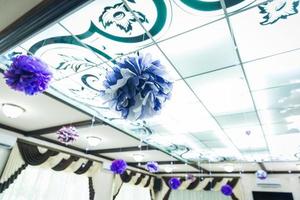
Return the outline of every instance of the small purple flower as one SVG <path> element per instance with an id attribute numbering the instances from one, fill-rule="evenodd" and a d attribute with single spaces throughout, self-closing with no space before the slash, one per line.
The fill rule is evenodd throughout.
<path id="1" fill-rule="evenodd" d="M 146 167 L 149 172 L 154 173 L 158 171 L 158 163 L 157 162 L 149 161 L 151 162 L 147 162 Z"/>
<path id="2" fill-rule="evenodd" d="M 104 83 L 105 90 L 100 91 L 101 96 L 109 103 L 111 108 L 121 113 L 121 116 L 125 119 L 135 120 L 150 117 L 158 113 L 161 109 L 163 104 L 170 98 L 173 84 L 168 78 L 168 75 L 160 61 L 152 59 L 150 53 L 144 56 L 140 54 L 135 56 L 127 57 L 116 65 L 113 69 L 114 70 L 107 73 Z"/>
<path id="3" fill-rule="evenodd" d="M 58 139 L 61 143 L 68 144 L 73 143 L 79 136 L 79 135 L 75 127 L 71 126 L 67 127 L 63 127 L 59 130 L 57 131 Z"/>
<path id="4" fill-rule="evenodd" d="M 256 173 L 256 177 L 259 179 L 263 180 L 267 178 L 267 172 L 263 170 L 258 170 Z"/>
<path id="5" fill-rule="evenodd" d="M 116 159 L 118 160 L 114 160 L 111 165 L 110 168 L 111 171 L 115 174 L 123 174 L 125 171 L 127 167 L 127 165 L 126 161 L 125 161 L 121 159 Z"/>
<path id="6" fill-rule="evenodd" d="M 44 62 L 39 59 L 32 56 L 20 55 L 13 58 L 13 61 L 10 67 L 5 71 L 4 76 L 6 80 L 6 84 L 10 86 L 14 90 L 23 92 L 28 95 L 33 95 L 46 90 L 50 81 L 52 77 L 52 74 L 48 67 Z"/>
<path id="7" fill-rule="evenodd" d="M 233 190 L 231 186 L 227 184 L 223 185 L 221 188 L 221 192 L 226 196 L 230 196 L 234 193 L 233 192 L 232 190 Z"/>
<path id="8" fill-rule="evenodd" d="M 181 183 L 180 179 L 178 178 L 172 177 L 174 178 L 171 178 L 168 182 L 169 187 L 173 190 L 176 190 L 180 187 Z"/>

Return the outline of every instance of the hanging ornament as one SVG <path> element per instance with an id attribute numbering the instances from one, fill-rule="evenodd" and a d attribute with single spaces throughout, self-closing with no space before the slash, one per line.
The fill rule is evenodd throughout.
<path id="1" fill-rule="evenodd" d="M 116 159 L 118 160 L 114 160 L 111 165 L 110 168 L 111 171 L 115 174 L 123 174 L 127 168 L 127 164 L 126 161 L 125 161 L 121 159 Z"/>
<path id="2" fill-rule="evenodd" d="M 263 180 L 267 178 L 267 172 L 263 170 L 258 170 L 256 173 L 256 177 L 259 179 Z"/>
<path id="3" fill-rule="evenodd" d="M 12 63 L 8 69 L 4 73 L 4 77 L 6 80 L 6 84 L 10 86 L 14 90 L 23 92 L 28 95 L 33 95 L 45 91 L 48 87 L 48 85 L 52 77 L 52 74 L 46 63 L 45 63 L 39 59 L 32 56 L 20 55 L 12 58 Z"/>
<path id="4" fill-rule="evenodd" d="M 65 127 L 65 126 L 63 127 L 59 130 L 57 132 L 58 139 L 61 143 L 68 144 L 73 143 L 79 136 L 77 129 L 75 127 L 71 126 Z"/>
<path id="5" fill-rule="evenodd" d="M 158 171 L 158 163 L 157 162 L 149 161 L 151 162 L 147 162 L 146 167 L 149 172 L 154 173 Z"/>
<path id="6" fill-rule="evenodd" d="M 187 174 L 186 178 L 187 180 L 191 180 L 193 183 L 196 179 L 196 177 L 192 174 Z"/>
<path id="7" fill-rule="evenodd" d="M 169 187 L 173 190 L 176 190 L 180 187 L 181 183 L 180 179 L 178 178 L 172 177 L 174 178 L 171 178 L 168 182 Z"/>
<path id="8" fill-rule="evenodd" d="M 233 193 L 232 189 L 233 191 L 233 189 L 230 185 L 226 184 L 221 187 L 221 192 L 226 196 L 231 196 Z"/>
<path id="9" fill-rule="evenodd" d="M 168 75 L 160 61 L 152 59 L 150 54 L 143 55 L 137 53 L 136 55 L 127 57 L 117 64 L 113 69 L 113 71 L 108 72 L 104 84 L 105 89 L 100 91 L 101 96 L 108 102 L 111 108 L 121 113 L 121 115 L 124 119 L 135 120 L 151 117 L 156 114 L 161 110 L 163 104 L 170 98 L 173 84 L 168 78 Z"/>
<path id="10" fill-rule="evenodd" d="M 244 132 L 247 133 L 245 134 L 249 136 L 251 133 L 251 132 L 252 131 L 248 130 Z"/>

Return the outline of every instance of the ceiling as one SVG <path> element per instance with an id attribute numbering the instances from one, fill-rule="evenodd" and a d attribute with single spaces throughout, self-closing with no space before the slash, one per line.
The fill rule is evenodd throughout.
<path id="1" fill-rule="evenodd" d="M 124 132 L 152 145 L 184 162 L 194 163 L 201 162 L 204 166 L 209 163 L 218 164 L 218 162 L 245 163 L 249 169 L 255 170 L 259 165 L 252 166 L 251 162 L 280 162 L 284 161 L 295 162 L 300 160 L 294 155 L 300 151 L 300 78 L 300 48 L 298 23 L 300 19 L 298 1 L 274 1 L 270 2 L 259 0 L 215 1 L 198 1 L 176 0 L 169 1 L 107 0 L 95 0 L 65 17 L 19 44 L 6 53 L 17 52 L 33 54 L 41 58 L 50 65 L 55 75 L 50 87 L 48 93 L 119 129 L 119 132 L 108 126 L 98 126 L 81 130 L 83 137 L 74 145 L 80 148 L 86 149 L 85 135 L 96 133 L 103 138 L 103 146 L 98 149 L 117 148 L 139 145 L 139 141 L 122 134 Z M 147 120 L 133 122 L 121 119 L 118 113 L 111 111 L 101 98 L 98 91 L 102 86 L 106 70 L 110 70 L 116 61 L 138 51 L 144 54 L 150 53 L 152 57 L 161 61 L 168 70 L 174 81 L 172 98 L 167 102 L 160 115 Z M 49 119 L 49 124 L 37 124 L 31 127 L 27 121 L 23 121 L 19 128 L 27 130 L 39 129 L 38 125 L 48 127 L 79 120 L 85 120 L 86 116 L 81 116 L 67 113 L 72 111 L 63 111 L 58 107 L 59 111 L 70 117 L 67 121 L 61 114 Z M 172 157 L 156 150 L 157 155 L 151 151 L 158 159 L 172 161 Z M 42 105 L 51 104 L 50 100 L 38 99 L 42 96 L 26 97 L 33 98 Z M 11 99 L 1 93 L 0 100 L 5 102 Z M 119 153 L 109 154 L 105 155 L 114 158 L 121 157 Z M 46 134 L 47 138 L 56 139 L 55 134 Z M 133 152 L 126 152 L 123 156 L 128 158 Z M 0 121 L 11 125 L 10 121 Z M 41 120 L 44 116 L 35 116 Z M 1 90 L 6 87 L 1 83 Z M 11 100 L 18 98 L 13 96 Z"/>

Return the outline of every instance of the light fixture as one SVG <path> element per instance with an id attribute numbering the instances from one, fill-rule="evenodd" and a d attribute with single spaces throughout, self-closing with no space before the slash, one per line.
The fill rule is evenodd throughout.
<path id="1" fill-rule="evenodd" d="M 234 167 L 231 165 L 225 165 L 224 168 L 225 171 L 229 173 L 230 173 L 234 171 Z"/>
<path id="2" fill-rule="evenodd" d="M 20 117 L 25 111 L 25 109 L 17 105 L 9 103 L 6 103 L 2 104 L 2 111 L 5 116 L 9 118 L 13 118 L 14 119 Z"/>
<path id="3" fill-rule="evenodd" d="M 98 145 L 99 145 L 102 140 L 101 138 L 94 136 L 87 136 L 86 139 L 89 145 L 94 147 Z"/>
<path id="4" fill-rule="evenodd" d="M 173 172 L 173 167 L 171 166 L 167 166 L 164 168 L 165 172 L 169 173 Z"/>
<path id="5" fill-rule="evenodd" d="M 134 154 L 132 155 L 134 160 L 137 162 L 140 162 L 144 159 L 144 155 L 139 153 Z"/>

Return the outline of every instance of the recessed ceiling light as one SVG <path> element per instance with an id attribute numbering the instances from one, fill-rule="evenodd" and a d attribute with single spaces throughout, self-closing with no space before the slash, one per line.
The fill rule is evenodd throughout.
<path id="1" fill-rule="evenodd" d="M 94 136 L 87 136 L 86 138 L 89 145 L 94 147 L 95 146 L 99 145 L 102 140 L 101 138 Z"/>
<path id="2" fill-rule="evenodd" d="M 225 171 L 230 173 L 234 171 L 234 167 L 231 165 L 225 165 L 224 168 Z"/>
<path id="3" fill-rule="evenodd" d="M 141 162 L 144 158 L 144 155 L 142 154 L 136 153 L 138 154 L 134 154 L 132 155 L 134 160 L 137 162 Z"/>
<path id="4" fill-rule="evenodd" d="M 20 117 L 25 111 L 25 109 L 17 105 L 8 103 L 4 103 L 3 105 L 2 103 L 2 111 L 5 116 L 9 118 L 13 118 L 14 119 Z"/>
<path id="5" fill-rule="evenodd" d="M 169 173 L 173 172 L 173 167 L 171 166 L 167 166 L 164 168 L 165 172 Z"/>

